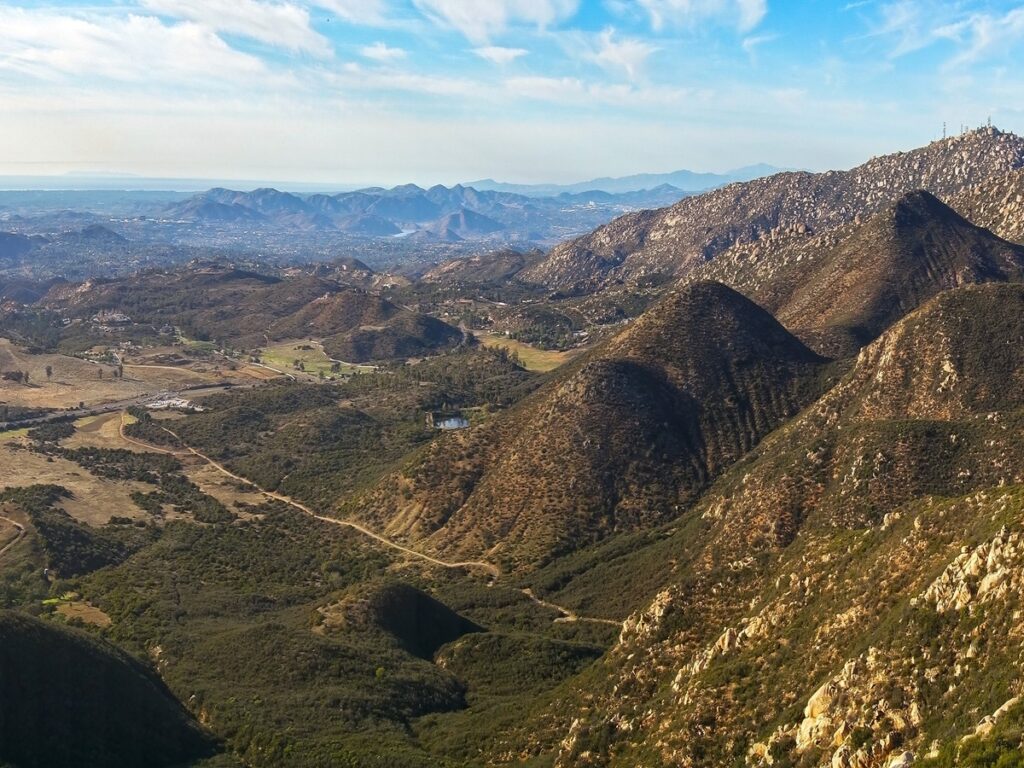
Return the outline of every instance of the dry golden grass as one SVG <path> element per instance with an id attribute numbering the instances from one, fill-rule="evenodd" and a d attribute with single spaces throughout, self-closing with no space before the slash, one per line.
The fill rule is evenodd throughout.
<path id="1" fill-rule="evenodd" d="M 109 480 L 95 477 L 77 464 L 61 458 L 43 456 L 24 449 L 17 448 L 15 442 L 0 443 L 0 486 L 20 487 L 46 483 L 60 485 L 72 493 L 72 498 L 64 500 L 60 506 L 75 519 L 93 526 L 106 524 L 113 517 L 141 518 L 145 515 L 132 500 L 129 494 L 134 490 L 145 491 L 153 488 L 137 482 Z"/>
<path id="2" fill-rule="evenodd" d="M 0 339 L 0 371 L 29 371 L 29 385 L 0 381 L 0 401 L 15 406 L 35 408 L 73 408 L 83 401 L 87 406 L 122 400 L 205 383 L 219 383 L 223 377 L 211 372 L 199 372 L 184 368 L 130 365 L 126 367 L 123 378 L 114 378 L 114 367 L 94 364 L 74 357 L 56 354 L 31 354 L 4 339 Z M 52 376 L 47 379 L 46 366 L 51 366 Z"/>
<path id="3" fill-rule="evenodd" d="M 485 346 L 495 348 L 503 348 L 518 355 L 520 361 L 527 370 L 538 372 L 551 372 L 580 354 L 586 350 L 578 349 L 564 352 L 540 349 L 519 341 L 495 334 L 477 334 L 478 340 Z"/>
<path id="4" fill-rule="evenodd" d="M 329 376 L 335 375 L 331 369 L 334 362 L 326 353 L 321 342 L 313 339 L 305 339 L 277 343 L 263 349 L 259 355 L 265 364 L 295 376 L 314 378 L 318 378 L 320 373 Z M 341 363 L 340 374 L 349 375 L 355 372 L 368 372 L 374 370 L 373 366 L 368 366 L 345 363 Z M 305 370 L 301 371 L 294 368 L 296 359 L 302 363 Z"/>
<path id="5" fill-rule="evenodd" d="M 101 628 L 109 627 L 112 623 L 111 619 L 105 612 L 86 602 L 80 601 L 61 603 L 56 607 L 56 612 L 69 620 L 76 619 L 88 624 Z"/>
<path id="6" fill-rule="evenodd" d="M 240 483 L 228 477 L 209 464 L 201 461 L 197 462 L 193 456 L 192 460 L 183 459 L 186 465 L 183 473 L 205 493 L 213 497 L 230 509 L 236 512 L 242 517 L 250 517 L 238 504 L 245 504 L 257 506 L 267 501 L 266 497 L 258 491 L 243 489 Z"/>

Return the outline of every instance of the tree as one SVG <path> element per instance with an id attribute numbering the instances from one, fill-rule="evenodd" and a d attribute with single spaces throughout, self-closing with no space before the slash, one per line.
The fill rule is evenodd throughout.
<path id="1" fill-rule="evenodd" d="M 46 365 L 45 368 L 45 374 L 48 381 L 52 378 L 53 370 L 51 365 Z"/>

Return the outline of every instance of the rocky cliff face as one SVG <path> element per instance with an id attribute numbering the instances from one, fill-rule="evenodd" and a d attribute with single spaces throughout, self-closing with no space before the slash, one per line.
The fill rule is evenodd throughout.
<path id="1" fill-rule="evenodd" d="M 962 191 L 949 199 L 949 204 L 962 215 L 977 225 L 987 228 L 1004 239 L 1018 243 L 1024 243 L 1024 170 L 1017 170 L 1008 174 L 996 177 Z"/>
<path id="2" fill-rule="evenodd" d="M 735 245 L 775 237 L 782 233 L 823 233 L 883 209 L 911 190 L 924 189 L 945 200 L 987 179 L 1003 175 L 1024 166 L 1024 139 L 989 128 L 936 142 L 915 151 L 876 158 L 852 170 L 819 174 L 786 173 L 730 186 L 684 200 L 668 208 L 626 215 L 583 237 L 553 249 L 546 260 L 522 273 L 523 278 L 565 291 L 587 293 L 623 280 L 629 283 L 671 280 L 682 276 Z"/>

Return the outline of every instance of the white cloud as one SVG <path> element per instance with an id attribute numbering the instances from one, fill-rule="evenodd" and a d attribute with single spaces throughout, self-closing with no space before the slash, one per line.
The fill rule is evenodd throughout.
<path id="1" fill-rule="evenodd" d="M 215 31 L 238 35 L 297 52 L 305 52 L 321 57 L 331 56 L 331 48 L 326 39 L 312 29 L 308 9 L 289 3 L 265 2 L 258 0 L 142 0 L 142 6 L 151 11 L 167 16 L 193 21 Z"/>
<path id="2" fill-rule="evenodd" d="M 373 25 L 382 23 L 387 18 L 387 3 L 383 0 L 313 0 L 314 5 L 334 12 L 342 19 L 351 23 Z"/>
<path id="3" fill-rule="evenodd" d="M 667 26 L 690 26 L 710 20 L 733 25 L 741 32 L 746 33 L 757 27 L 768 12 L 767 0 L 636 0 L 648 14 L 654 29 L 659 30 Z"/>
<path id="4" fill-rule="evenodd" d="M 624 71 L 629 79 L 634 80 L 639 76 L 648 58 L 659 49 L 655 46 L 645 41 L 634 39 L 615 40 L 615 29 L 607 28 L 599 35 L 597 46 L 591 57 L 597 63 L 605 69 Z"/>
<path id="5" fill-rule="evenodd" d="M 761 46 L 778 38 L 778 34 L 770 33 L 769 34 L 753 35 L 747 37 L 743 39 L 741 46 L 748 56 L 752 63 L 756 63 L 757 53 L 757 49 Z"/>
<path id="6" fill-rule="evenodd" d="M 170 82 L 192 85 L 211 82 L 264 79 L 269 71 L 261 60 L 233 49 L 207 27 L 191 22 L 168 25 L 153 17 L 136 16 L 84 18 L 51 11 L 8 8 L 0 5 L 0 69 L 47 80 L 93 78 L 148 84 Z"/>
<path id="7" fill-rule="evenodd" d="M 391 47 L 382 42 L 377 42 L 372 45 L 361 48 L 360 52 L 363 57 L 375 60 L 381 62 L 394 62 L 406 58 L 407 52 L 403 49 L 395 47 Z"/>
<path id="8" fill-rule="evenodd" d="M 528 54 L 527 50 L 519 48 L 510 48 L 498 46 L 486 46 L 473 49 L 473 52 L 478 56 L 494 64 L 501 66 L 507 65 Z"/>
<path id="9" fill-rule="evenodd" d="M 653 108 L 660 111 L 680 104 L 695 93 L 683 88 L 655 86 L 639 87 L 627 84 L 589 83 L 577 78 L 567 77 L 524 76 L 508 78 L 504 81 L 504 88 L 510 96 L 574 107 L 590 108 L 596 106 L 613 105 L 620 108 Z"/>
<path id="10" fill-rule="evenodd" d="M 481 44 L 488 42 L 492 36 L 501 34 L 512 24 L 525 24 L 545 28 L 575 15 L 580 0 L 413 0 L 415 6 L 430 19 L 442 25 L 456 29 L 473 42 Z"/>
<path id="11" fill-rule="evenodd" d="M 1024 7 L 1012 10 L 1001 16 L 989 14 L 974 14 L 965 20 L 939 28 L 935 32 L 936 36 L 952 40 L 962 46 L 960 52 L 949 62 L 949 66 L 959 66 L 973 63 L 985 57 L 1004 54 L 1015 44 L 1024 40 Z"/>

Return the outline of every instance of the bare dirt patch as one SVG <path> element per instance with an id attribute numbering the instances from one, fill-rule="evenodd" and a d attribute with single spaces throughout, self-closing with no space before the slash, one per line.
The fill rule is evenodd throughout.
<path id="1" fill-rule="evenodd" d="M 200 460 L 194 460 L 186 463 L 184 474 L 204 492 L 245 518 L 250 516 L 245 510 L 245 505 L 257 506 L 266 502 L 266 498 L 262 493 L 251 486 L 247 488 L 241 483 L 225 475 L 207 463 Z"/>

